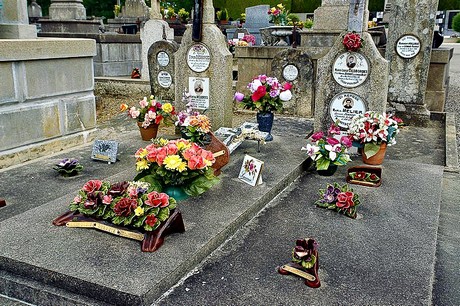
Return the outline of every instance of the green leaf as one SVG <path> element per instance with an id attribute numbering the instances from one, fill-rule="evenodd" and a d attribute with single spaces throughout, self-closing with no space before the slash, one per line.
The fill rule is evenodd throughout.
<path id="1" fill-rule="evenodd" d="M 316 161 L 316 166 L 317 170 L 327 170 L 330 164 L 330 160 L 322 158 L 321 158 Z"/>
<path id="2" fill-rule="evenodd" d="M 122 216 L 117 216 L 112 219 L 112 223 L 117 225 L 121 224 L 124 220 L 125 218 Z"/>
<path id="3" fill-rule="evenodd" d="M 219 178 L 213 176 L 210 178 L 208 178 L 204 176 L 200 176 L 195 179 L 191 181 L 188 185 L 183 186 L 184 191 L 189 195 L 192 196 L 197 196 L 205 192 L 217 183 L 219 182 Z"/>
<path id="4" fill-rule="evenodd" d="M 177 206 L 177 202 L 174 198 L 170 198 L 169 201 L 168 209 L 169 208 L 171 210 L 175 209 Z"/>
<path id="5" fill-rule="evenodd" d="M 168 219 L 170 215 L 170 211 L 168 207 L 164 207 L 166 208 L 161 208 L 160 211 L 157 216 L 158 219 L 163 222 L 167 220 Z"/>
<path id="6" fill-rule="evenodd" d="M 138 179 L 138 181 L 141 181 L 146 182 L 150 184 L 150 186 L 148 190 L 149 192 L 154 191 L 160 192 L 162 191 L 162 187 L 160 182 L 156 179 L 154 175 L 149 174 Z"/>
<path id="7" fill-rule="evenodd" d="M 131 224 L 132 221 L 135 216 L 135 215 L 133 212 L 130 216 L 126 217 L 123 224 L 126 226 L 130 224 Z"/>
<path id="8" fill-rule="evenodd" d="M 375 143 L 371 142 L 372 143 L 366 143 L 364 146 L 364 153 L 367 158 L 369 158 L 375 155 L 380 149 L 380 145 L 379 145 Z"/>
<path id="9" fill-rule="evenodd" d="M 144 215 L 142 216 L 135 221 L 132 225 L 135 227 L 141 227 L 145 221 L 145 220 L 147 217 L 147 215 Z"/>

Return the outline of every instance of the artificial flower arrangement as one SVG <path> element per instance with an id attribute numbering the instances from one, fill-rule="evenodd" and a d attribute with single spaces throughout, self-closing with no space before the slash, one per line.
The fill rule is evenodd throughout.
<path id="1" fill-rule="evenodd" d="M 347 149 L 353 145 L 349 136 L 343 136 L 339 139 L 335 138 L 334 135 L 340 135 L 340 128 L 336 123 L 332 123 L 326 135 L 321 131 L 314 133 L 310 138 L 311 143 L 308 143 L 306 147 L 300 149 L 306 151 L 308 156 L 315 162 L 317 170 L 327 170 L 331 164 L 336 165 L 345 165 L 351 160 Z"/>
<path id="2" fill-rule="evenodd" d="M 359 34 L 355 32 L 349 32 L 344 35 L 343 40 L 342 42 L 346 49 L 351 52 L 355 52 L 359 50 L 363 45 L 363 40 Z"/>
<path id="3" fill-rule="evenodd" d="M 379 151 L 381 143 L 385 143 L 389 146 L 396 144 L 396 136 L 399 132 L 399 125 L 402 124 L 402 120 L 392 115 L 384 113 L 380 113 L 373 111 L 368 111 L 363 114 L 359 114 L 353 117 L 349 125 L 348 132 L 352 139 L 356 142 L 358 146 L 364 146 L 363 152 L 367 158 L 374 156 Z"/>
<path id="4" fill-rule="evenodd" d="M 235 93 L 234 98 L 236 101 L 241 102 L 240 105 L 245 109 L 256 110 L 262 113 L 267 113 L 281 110 L 283 106 L 283 101 L 289 101 L 292 97 L 292 91 L 291 93 L 292 84 L 288 82 L 281 84 L 276 77 L 269 77 L 265 75 L 259 75 L 250 82 L 247 87 L 252 95 L 246 96 L 242 93 L 238 92 Z"/>
<path id="5" fill-rule="evenodd" d="M 83 166 L 81 165 L 77 159 L 67 159 L 67 158 L 62 160 L 52 168 L 55 170 L 60 174 L 65 177 L 75 176 L 76 175 L 83 170 Z"/>
<path id="6" fill-rule="evenodd" d="M 370 182 L 375 183 L 379 181 L 380 181 L 380 177 L 377 174 L 363 171 L 357 171 L 355 172 L 350 172 L 349 175 L 351 178 L 352 179 L 357 181 Z"/>
<path id="7" fill-rule="evenodd" d="M 249 34 L 245 34 L 241 40 L 245 42 L 250 46 L 254 46 L 256 43 L 256 39 L 254 35 Z"/>
<path id="8" fill-rule="evenodd" d="M 274 23 L 276 25 L 282 25 L 282 26 L 287 24 L 287 18 L 288 12 L 284 6 L 282 5 L 284 4 L 279 3 L 274 7 L 270 8 L 268 12 L 267 12 L 269 16 L 269 21 Z"/>
<path id="9" fill-rule="evenodd" d="M 134 67 L 131 73 L 131 78 L 134 79 L 139 79 L 141 78 L 141 74 L 140 69 L 136 67 L 135 69 Z"/>
<path id="10" fill-rule="evenodd" d="M 292 261 L 302 266 L 303 268 L 308 269 L 312 268 L 316 262 L 317 258 L 314 254 L 318 247 L 317 243 L 314 239 L 310 238 L 300 239 L 296 240 L 296 244 L 292 252 Z"/>
<path id="11" fill-rule="evenodd" d="M 152 124 L 156 124 L 158 125 L 163 122 L 167 124 L 174 122 L 173 117 L 175 114 L 175 109 L 170 102 L 163 104 L 161 101 L 157 100 L 151 95 L 148 99 L 145 96 L 139 103 L 139 107 L 134 106 L 130 108 L 127 104 L 121 104 L 120 109 L 122 111 L 127 111 L 129 117 L 135 119 L 142 124 L 142 128 L 147 128 Z"/>
<path id="12" fill-rule="evenodd" d="M 176 200 L 164 193 L 160 193 L 155 191 L 151 191 L 150 184 L 145 182 L 121 182 L 113 184 L 106 181 L 94 180 L 89 180 L 82 188 L 70 204 L 70 211 L 77 211 L 86 216 L 106 220 L 116 225 L 120 225 L 144 230 L 148 232 L 153 231 L 159 227 L 161 223 L 167 220 L 172 212 L 176 207 Z"/>
<path id="13" fill-rule="evenodd" d="M 213 153 L 202 148 L 197 144 L 184 139 L 168 140 L 161 138 L 157 138 L 149 145 L 144 148 L 140 148 L 135 154 L 137 160 L 136 165 L 136 169 L 139 173 L 135 177 L 134 181 L 145 181 L 150 183 L 155 190 L 162 191 L 169 186 L 180 186 L 186 194 L 193 196 L 197 196 L 206 191 L 218 182 L 218 178 L 214 175 L 214 171 L 211 167 L 215 161 Z"/>
<path id="14" fill-rule="evenodd" d="M 187 108 L 185 111 L 182 111 L 177 114 L 175 125 L 179 128 L 183 138 L 187 139 L 198 144 L 202 146 L 208 145 L 211 141 L 211 123 L 209 118 L 205 115 L 193 110 L 193 104 L 191 99 L 191 95 L 185 91 L 182 97 L 182 101 Z"/>
<path id="15" fill-rule="evenodd" d="M 342 213 L 351 218 L 357 218 L 357 208 L 360 204 L 360 202 L 358 194 L 354 193 L 352 188 L 349 187 L 347 183 L 341 186 L 337 183 L 332 184 L 327 184 L 326 188 L 319 190 L 320 199 L 313 203 L 317 206 L 337 211 Z"/>

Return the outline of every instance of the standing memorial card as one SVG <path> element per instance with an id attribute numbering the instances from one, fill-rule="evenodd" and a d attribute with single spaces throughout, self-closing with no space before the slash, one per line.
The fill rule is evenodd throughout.
<path id="1" fill-rule="evenodd" d="M 238 178 L 244 182 L 252 186 L 256 186 L 257 185 L 262 184 L 262 174 L 263 166 L 264 162 L 252 157 L 249 155 L 245 155 L 241 169 Z"/>
<path id="2" fill-rule="evenodd" d="M 118 142 L 114 141 L 106 140 L 95 140 L 93 147 L 92 152 L 91 158 L 97 160 L 104 161 L 109 163 L 115 163 L 117 159 L 118 147 Z"/>

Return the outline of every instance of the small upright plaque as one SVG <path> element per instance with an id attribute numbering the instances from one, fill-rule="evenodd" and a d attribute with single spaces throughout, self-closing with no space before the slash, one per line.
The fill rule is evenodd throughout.
<path id="1" fill-rule="evenodd" d="M 399 56 L 407 59 L 415 57 L 420 51 L 421 45 L 420 46 L 420 41 L 416 36 L 412 35 L 405 35 L 398 39 L 398 40 L 396 44 L 396 51 Z"/>
<path id="2" fill-rule="evenodd" d="M 333 122 L 339 121 L 338 125 L 342 128 L 348 128 L 352 118 L 358 114 L 362 114 L 366 111 L 366 107 L 361 97 L 354 93 L 350 92 L 344 92 L 335 96 L 332 100 L 330 104 L 330 115 Z"/>
<path id="3" fill-rule="evenodd" d="M 209 78 L 189 77 L 189 91 L 193 108 L 204 110 L 209 108 L 209 104 L 210 82 Z"/>
<path id="4" fill-rule="evenodd" d="M 289 64 L 284 67 L 282 72 L 283 74 L 284 79 L 287 81 L 293 81 L 296 79 L 297 79 L 299 73 L 298 69 L 295 65 L 291 64 Z"/>
<path id="5" fill-rule="evenodd" d="M 339 55 L 335 61 L 333 67 L 333 76 L 336 82 L 340 85 L 344 87 L 351 88 L 356 87 L 364 83 L 368 76 L 369 70 L 369 65 L 367 60 L 364 55 L 356 52 L 346 52 Z"/>
<path id="6" fill-rule="evenodd" d="M 157 76 L 157 80 L 160 86 L 164 88 L 168 88 L 171 86 L 172 82 L 172 76 L 166 71 L 160 71 Z"/>
<path id="7" fill-rule="evenodd" d="M 243 161 L 238 178 L 249 185 L 254 186 L 262 184 L 262 171 L 264 162 L 250 156 L 246 154 Z"/>
<path id="8" fill-rule="evenodd" d="M 95 140 L 93 147 L 92 152 L 91 158 L 97 160 L 104 161 L 110 163 L 115 163 L 117 158 L 118 146 L 118 142 L 114 141 L 104 140 Z"/>
<path id="9" fill-rule="evenodd" d="M 168 65 L 170 61 L 169 56 L 166 52 L 162 51 L 159 51 L 157 55 L 157 61 L 160 66 L 164 66 L 163 67 Z"/>
<path id="10" fill-rule="evenodd" d="M 207 47 L 203 44 L 195 44 L 190 47 L 190 48 L 187 54 L 187 63 L 190 69 L 195 72 L 202 72 L 207 70 L 210 64 L 211 58 L 210 53 Z"/>

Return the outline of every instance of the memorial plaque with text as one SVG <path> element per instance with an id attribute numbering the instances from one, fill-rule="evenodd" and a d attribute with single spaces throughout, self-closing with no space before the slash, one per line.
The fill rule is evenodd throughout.
<path id="1" fill-rule="evenodd" d="M 201 44 L 194 44 L 196 45 L 192 45 L 187 54 L 187 63 L 190 69 L 195 72 L 202 72 L 207 70 L 210 64 L 211 58 L 210 53 L 208 49 L 205 45 Z"/>
<path id="2" fill-rule="evenodd" d="M 334 122 L 339 121 L 338 125 L 342 128 L 348 128 L 352 118 L 358 114 L 362 114 L 366 112 L 366 107 L 364 102 L 362 98 L 354 93 L 348 92 L 344 92 L 335 96 L 331 101 L 329 110 L 331 118 Z"/>
<path id="3" fill-rule="evenodd" d="M 164 66 L 163 67 L 168 65 L 170 61 L 169 56 L 166 52 L 162 51 L 160 51 L 157 55 L 157 61 L 160 66 Z"/>
<path id="4" fill-rule="evenodd" d="M 412 35 L 405 35 L 398 39 L 398 40 L 396 44 L 396 51 L 399 56 L 406 59 L 415 57 L 419 52 L 421 47 L 420 41 L 416 36 Z"/>
<path id="5" fill-rule="evenodd" d="M 292 81 L 296 80 L 299 74 L 298 68 L 295 65 L 289 64 L 284 67 L 282 72 L 283 74 L 284 79 L 287 81 Z"/>
<path id="6" fill-rule="evenodd" d="M 191 101 L 193 108 L 200 109 L 204 110 L 209 108 L 209 104 L 210 82 L 209 78 L 189 77 L 189 92 L 191 97 Z"/>
<path id="7" fill-rule="evenodd" d="M 367 60 L 365 56 L 359 53 L 353 52 L 346 52 L 339 55 L 336 59 L 333 66 L 332 70 L 335 81 L 340 85 L 344 87 L 351 88 L 356 87 L 360 85 L 365 82 L 368 76 L 369 72 L 369 65 Z"/>
<path id="8" fill-rule="evenodd" d="M 172 82 L 172 78 L 168 71 L 160 71 L 157 76 L 157 80 L 161 87 L 167 88 L 171 87 Z"/>

